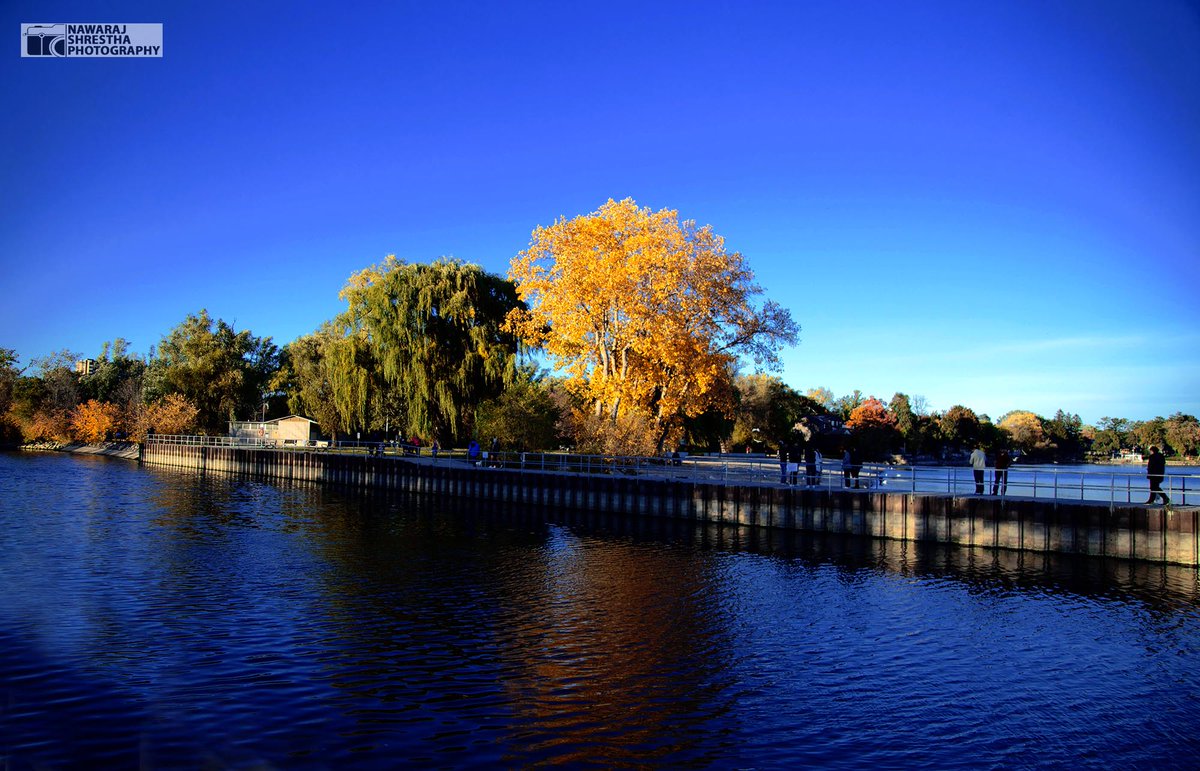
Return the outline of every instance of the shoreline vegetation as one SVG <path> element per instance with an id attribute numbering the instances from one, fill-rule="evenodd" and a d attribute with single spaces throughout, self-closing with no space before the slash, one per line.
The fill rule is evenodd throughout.
<path id="1" fill-rule="evenodd" d="M 0 446 L 48 442 L 93 445 L 115 440 L 141 441 L 148 433 L 226 435 L 231 421 L 264 421 L 293 414 L 311 419 L 328 440 L 396 441 L 461 448 L 473 441 L 507 451 L 567 449 L 580 454 L 650 457 L 672 452 L 798 454 L 814 450 L 833 460 L 849 453 L 855 461 L 885 461 L 895 456 L 952 463 L 974 448 L 1013 453 L 1024 463 L 1105 462 L 1158 447 L 1177 464 L 1200 453 L 1200 420 L 1183 412 L 1141 421 L 1105 416 L 1092 426 L 1064 408 L 1049 417 L 1018 408 L 995 418 L 959 403 L 939 411 L 918 394 L 895 393 L 888 401 L 857 391 L 839 397 L 823 386 L 801 391 L 779 377 L 781 350 L 798 342 L 800 328 L 787 308 L 765 297 L 746 259 L 712 230 L 666 209 L 656 212 L 628 200 L 607 202 L 595 212 L 534 229 L 527 248 L 515 254 L 506 277 L 450 257 L 414 264 L 391 257 L 351 275 L 340 293 L 347 310 L 284 346 L 201 311 L 188 316 L 142 356 L 122 337 L 104 345 L 95 359 L 65 349 L 20 366 L 17 351 L 0 347 Z"/>

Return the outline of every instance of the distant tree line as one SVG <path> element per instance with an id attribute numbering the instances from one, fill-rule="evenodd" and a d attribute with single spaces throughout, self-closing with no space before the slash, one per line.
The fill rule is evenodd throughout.
<path id="1" fill-rule="evenodd" d="M 1175 455 L 1195 455 L 1200 444 L 1200 423 L 1184 414 L 1140 422 L 1105 417 L 1093 428 L 1061 409 L 1049 419 L 1024 410 L 1011 412 L 994 421 L 961 405 L 933 412 L 922 397 L 897 393 L 886 403 L 857 391 L 839 398 L 823 387 L 800 393 L 778 378 L 779 350 L 796 341 L 799 329 L 786 308 L 764 299 L 745 260 L 708 227 L 679 219 L 675 211 L 641 209 L 631 200 L 609 201 L 596 212 L 534 229 L 528 248 L 514 257 L 508 277 L 491 274 L 474 264 L 444 257 L 426 265 L 389 258 L 352 275 L 340 294 L 347 308 L 314 331 L 281 347 L 202 311 L 189 315 L 144 356 L 133 354 L 123 338 L 104 345 L 89 374 L 74 370 L 83 354 L 60 350 L 18 369 L 16 351 L 0 348 L 0 436 L 6 443 L 143 438 L 148 432 L 224 434 L 229 420 L 268 419 L 293 413 L 311 417 L 329 437 L 417 438 L 450 446 L 495 436 L 504 448 L 549 449 L 566 446 L 582 452 L 647 455 L 677 448 L 772 453 L 785 443 L 816 442 L 826 453 L 852 446 L 865 458 L 941 458 L 975 446 L 1015 449 L 1030 460 L 1065 461 L 1157 444 Z"/>

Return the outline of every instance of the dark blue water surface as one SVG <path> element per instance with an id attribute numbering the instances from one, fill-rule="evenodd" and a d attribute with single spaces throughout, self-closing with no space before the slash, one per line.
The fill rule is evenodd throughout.
<path id="1" fill-rule="evenodd" d="M 1196 767 L 1200 762 L 1200 589 L 1193 569 L 707 526 L 660 520 L 525 510 L 440 499 L 371 496 L 336 490 L 139 468 L 128 460 L 0 453 L 0 768 L 329 768 L 594 766 L 747 767 Z"/>

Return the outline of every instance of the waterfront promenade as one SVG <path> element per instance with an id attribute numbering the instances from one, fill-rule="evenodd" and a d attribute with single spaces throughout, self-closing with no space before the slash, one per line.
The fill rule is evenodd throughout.
<path id="1" fill-rule="evenodd" d="M 142 445 L 142 464 L 372 489 L 391 490 L 538 506 L 786 529 L 1045 552 L 1074 553 L 1200 566 L 1200 509 L 1192 504 L 1153 508 L 1117 497 L 1133 495 L 1132 478 L 1125 488 L 1109 480 L 1107 501 L 1087 498 L 1102 485 L 1095 479 L 1072 484 L 1039 484 L 1035 476 L 1033 489 L 1054 495 L 1014 495 L 1023 483 L 1018 473 L 1011 473 L 1007 496 L 975 495 L 956 469 L 937 468 L 927 478 L 919 468 L 867 466 L 859 476 L 859 488 L 846 488 L 839 468 L 827 469 L 816 486 L 781 484 L 779 465 L 766 459 L 692 458 L 623 458 L 533 453 L 491 455 L 470 460 L 458 453 L 435 456 L 415 450 L 392 452 L 380 445 L 316 449 L 239 446 L 215 437 L 154 437 Z M 1192 476 L 1183 474 L 1181 494 L 1199 487 Z"/>

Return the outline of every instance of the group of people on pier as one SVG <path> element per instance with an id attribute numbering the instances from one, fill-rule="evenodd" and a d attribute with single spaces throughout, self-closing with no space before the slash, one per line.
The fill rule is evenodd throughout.
<path id="1" fill-rule="evenodd" d="M 991 490 L 991 495 L 1005 495 L 1007 490 L 1008 476 L 1008 471 L 1012 464 L 1012 458 L 1007 449 L 1001 449 L 996 453 Z M 969 456 L 969 463 L 972 467 L 975 485 L 975 495 L 985 495 L 985 474 L 987 466 L 987 456 L 981 445 L 976 447 Z"/>
<path id="2" fill-rule="evenodd" d="M 822 472 L 823 456 L 811 442 L 801 445 L 781 444 L 779 451 L 780 471 L 780 483 L 787 485 L 797 485 L 801 478 L 801 470 L 803 470 L 803 486 L 813 487 L 822 485 Z M 858 488 L 860 484 L 860 475 L 863 464 L 856 450 L 852 448 L 847 448 L 843 451 L 842 462 L 843 485 L 848 488 Z"/>

